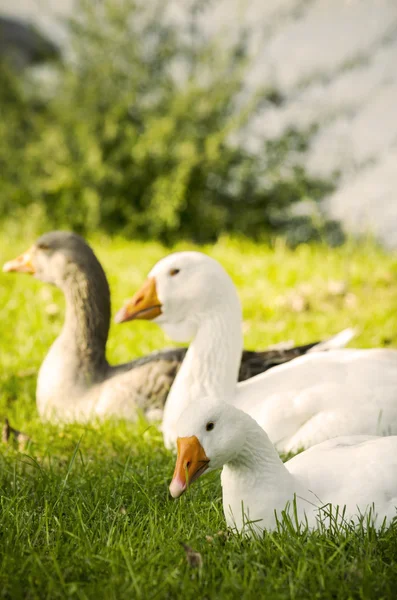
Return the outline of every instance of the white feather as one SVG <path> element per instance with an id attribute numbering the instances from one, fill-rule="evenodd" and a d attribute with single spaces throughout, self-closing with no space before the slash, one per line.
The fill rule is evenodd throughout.
<path id="1" fill-rule="evenodd" d="M 232 404 L 250 414 L 266 431 L 279 450 L 294 451 L 339 435 L 364 434 L 370 435 L 397 434 L 397 350 L 372 349 L 368 350 L 332 349 L 350 340 L 354 333 L 352 329 L 345 330 L 324 344 L 328 352 L 314 351 L 237 385 L 237 373 L 242 351 L 241 308 L 235 288 L 230 278 L 218 262 L 203 254 L 195 252 L 183 252 L 170 255 L 156 264 L 149 275 L 155 278 L 158 296 L 162 304 L 162 315 L 155 320 L 171 335 L 177 332 L 178 340 L 193 338 L 186 357 L 170 391 L 165 408 L 162 427 L 166 447 L 173 447 L 176 439 L 176 421 L 187 405 L 193 409 L 208 395 L 227 397 Z M 170 269 L 179 269 L 178 277 L 169 277 Z"/>
<path id="2" fill-rule="evenodd" d="M 295 523 L 315 528 L 321 524 L 327 528 L 342 525 L 355 525 L 364 517 L 364 527 L 369 522 L 377 527 L 390 523 L 396 517 L 397 497 L 397 437 L 347 436 L 335 438 L 314 446 L 283 464 L 267 435 L 249 415 L 214 398 L 207 406 L 203 406 L 194 412 L 187 409 L 181 416 L 177 425 L 177 434 L 181 437 L 195 435 L 202 446 L 209 461 L 209 470 L 224 467 L 221 474 L 224 515 L 229 526 L 248 533 L 265 529 L 275 529 L 285 510 Z M 210 420 L 214 425 L 211 431 L 206 431 L 206 424 Z"/>

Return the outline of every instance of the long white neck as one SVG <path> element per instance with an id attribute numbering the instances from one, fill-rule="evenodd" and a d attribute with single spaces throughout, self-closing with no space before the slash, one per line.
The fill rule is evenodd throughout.
<path id="1" fill-rule="evenodd" d="M 235 393 L 241 359 L 243 343 L 241 328 L 241 309 L 237 293 L 224 306 L 197 316 L 198 326 L 196 335 L 190 345 L 185 358 L 172 386 L 165 405 L 162 428 L 166 447 L 170 448 L 174 447 L 176 439 L 175 425 L 178 418 L 184 409 L 189 405 L 199 404 L 205 397 L 210 395 L 221 398 L 231 398 Z"/>
<path id="2" fill-rule="evenodd" d="M 230 527 L 236 526 L 241 532 L 247 519 L 253 521 L 258 521 L 257 525 L 259 529 L 275 527 L 275 518 L 274 511 L 278 510 L 279 518 L 288 501 L 292 499 L 298 485 L 295 479 L 283 463 L 265 431 L 247 415 L 243 416 L 251 421 L 246 431 L 245 440 L 242 450 L 229 462 L 224 467 L 222 473 L 223 504 L 225 517 Z"/>
<path id="3" fill-rule="evenodd" d="M 243 447 L 236 456 L 225 465 L 224 470 L 243 481 L 260 483 L 265 486 L 274 486 L 281 477 L 291 477 L 274 446 L 265 431 L 248 415 L 241 412 L 245 421 L 249 424 L 245 433 L 245 439 Z"/>

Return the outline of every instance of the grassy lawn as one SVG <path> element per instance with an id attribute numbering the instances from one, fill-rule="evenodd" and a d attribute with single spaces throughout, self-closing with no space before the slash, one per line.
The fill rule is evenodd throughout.
<path id="1" fill-rule="evenodd" d="M 163 449 L 161 435 L 143 421 L 137 424 L 111 423 L 90 426 L 44 427 L 37 418 L 34 399 L 36 374 L 45 353 L 61 328 L 64 302 L 59 291 L 23 275 L 0 275 L 1 326 L 0 415 L 31 436 L 32 442 L 23 453 L 11 445 L 1 445 L 0 598 L 102 598 L 106 599 L 143 598 L 305 598 L 395 598 L 397 583 L 397 527 L 379 534 L 341 531 L 296 535 L 287 528 L 252 542 L 226 534 L 222 511 L 219 474 L 203 477 L 180 501 L 172 501 L 167 492 L 174 465 L 172 456 Z M 291 252 L 280 241 L 272 248 L 247 242 L 225 239 L 205 250 L 221 261 L 235 279 L 243 305 L 246 348 L 262 348 L 289 338 L 300 344 L 325 337 L 348 326 L 357 326 L 358 334 L 353 346 L 397 346 L 397 255 L 389 256 L 370 243 L 359 246 L 352 244 L 333 250 L 320 246 L 302 246 Z M 143 244 L 97 236 L 90 240 L 110 279 L 114 311 L 135 291 L 154 262 L 170 251 L 155 243 Z M 111 327 L 108 356 L 112 362 L 120 362 L 171 344 L 153 323 L 135 323 Z M 0 235 L 0 262 L 10 259 L 30 245 L 36 237 Z M 181 541 L 201 554 L 203 563 L 201 570 L 188 564 Z"/>

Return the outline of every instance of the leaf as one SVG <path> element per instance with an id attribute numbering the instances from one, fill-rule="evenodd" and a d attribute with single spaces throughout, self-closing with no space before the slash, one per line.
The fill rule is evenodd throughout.
<path id="1" fill-rule="evenodd" d="M 186 557 L 187 562 L 189 566 L 193 568 L 197 568 L 201 569 L 203 565 L 203 562 L 201 554 L 192 549 L 191 547 L 186 544 L 182 542 L 180 542 L 185 551 Z"/>
<path id="2" fill-rule="evenodd" d="M 18 450 L 20 451 L 24 450 L 27 445 L 32 439 L 26 434 L 22 432 L 11 427 L 7 418 L 6 417 L 2 432 L 2 442 L 5 444 L 9 444 L 11 436 L 13 436 L 15 441 L 16 441 L 18 446 Z"/>

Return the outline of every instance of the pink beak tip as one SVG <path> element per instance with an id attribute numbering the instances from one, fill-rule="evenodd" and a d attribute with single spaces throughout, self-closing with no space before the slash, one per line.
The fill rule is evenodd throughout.
<path id="1" fill-rule="evenodd" d="M 169 489 L 170 493 L 173 498 L 177 498 L 181 496 L 186 489 L 186 483 L 184 483 L 177 478 L 174 478 L 171 483 L 169 487 Z"/>

